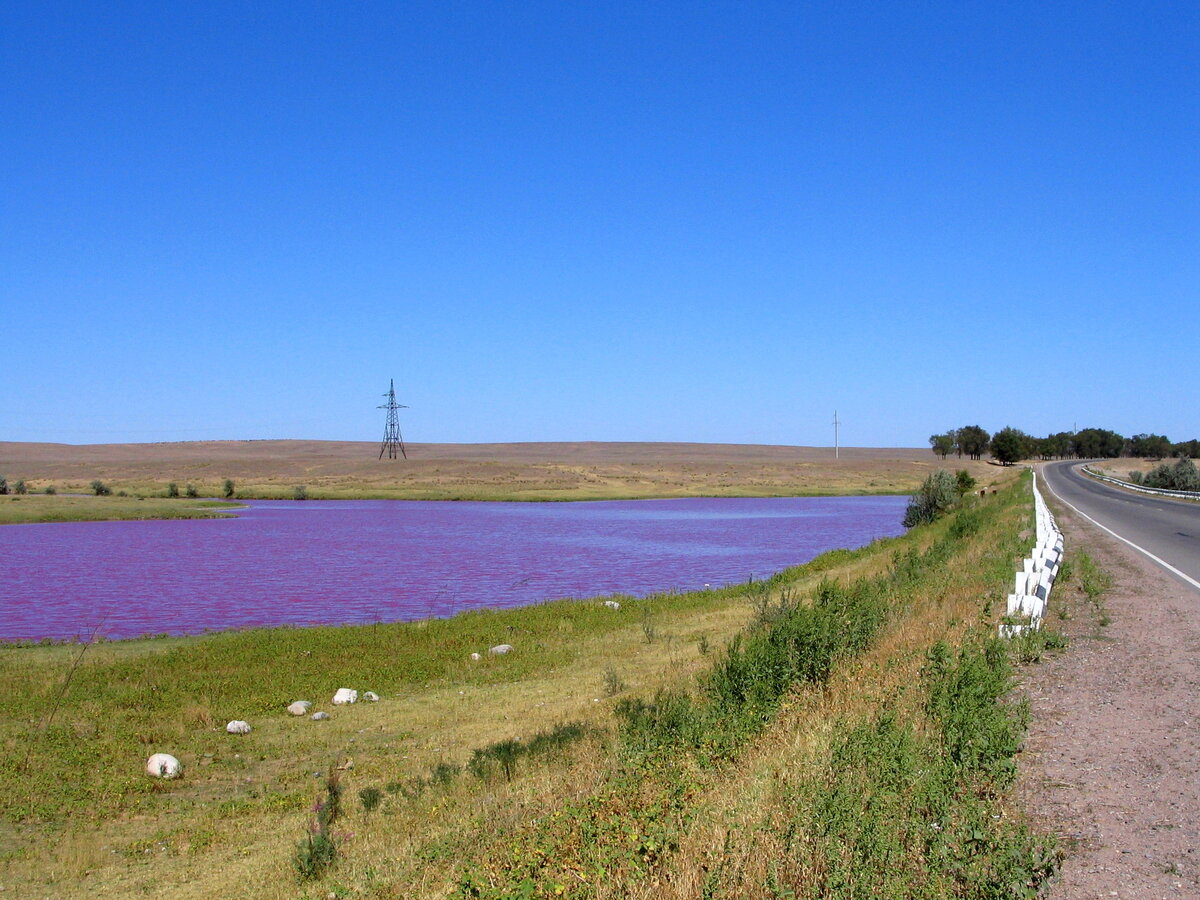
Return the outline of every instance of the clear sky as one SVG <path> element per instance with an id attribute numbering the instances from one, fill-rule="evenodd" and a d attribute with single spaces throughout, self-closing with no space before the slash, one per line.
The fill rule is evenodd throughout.
<path id="1" fill-rule="evenodd" d="M 379 440 L 382 394 L 395 377 L 407 441 L 660 440 L 830 444 L 836 408 L 844 445 L 923 445 L 930 433 L 963 424 L 1014 425 L 1036 434 L 1087 426 L 1200 437 L 1196 395 L 1200 361 L 1200 5 L 1192 2 L 443 3 L 6 3 L 0 19 L 0 439 L 90 442 L 282 437 Z"/>

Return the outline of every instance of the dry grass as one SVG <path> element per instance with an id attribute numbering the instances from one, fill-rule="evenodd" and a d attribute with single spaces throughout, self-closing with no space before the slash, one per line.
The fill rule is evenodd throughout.
<path id="1" fill-rule="evenodd" d="M 294 486 L 304 484 L 313 498 L 475 499 L 488 500 L 570 500 L 657 497 L 821 495 L 912 492 L 935 467 L 966 468 L 985 486 L 1013 478 L 1011 471 L 968 460 L 940 460 L 927 450 L 906 448 L 843 448 L 838 460 L 828 448 L 740 445 L 645 443 L 475 444 L 471 445 L 413 444 L 407 460 L 377 460 L 378 446 L 371 443 L 296 441 L 226 441 L 86 446 L 0 442 L 0 471 L 12 482 L 23 477 L 34 491 L 53 484 L 60 492 L 85 490 L 92 479 L 99 478 L 115 489 L 148 496 L 165 495 L 167 482 L 195 483 L 202 496 L 219 496 L 225 478 L 234 480 L 239 497 L 291 499 Z"/>

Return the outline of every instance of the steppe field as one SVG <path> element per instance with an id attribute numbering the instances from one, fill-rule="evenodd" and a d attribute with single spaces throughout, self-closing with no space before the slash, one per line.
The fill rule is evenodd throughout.
<path id="1" fill-rule="evenodd" d="M 843 448 L 837 460 L 832 448 L 678 443 L 598 443 L 411 444 L 406 459 L 379 459 L 379 444 L 366 442 L 267 440 L 85 445 L 0 442 L 0 472 L 11 486 L 23 479 L 29 491 L 21 502 L 62 507 L 64 494 L 89 493 L 92 481 L 101 480 L 113 493 L 107 504 L 119 513 L 121 491 L 133 498 L 165 498 L 169 482 L 177 483 L 181 495 L 191 483 L 200 497 L 221 497 L 226 478 L 234 483 L 236 498 L 293 498 L 299 485 L 311 499 L 355 498 L 475 500 L 578 500 L 704 496 L 775 496 L 909 493 L 936 467 L 966 468 L 984 485 L 1010 474 L 990 464 L 952 457 L 943 462 L 926 448 Z M 58 492 L 58 498 L 38 497 L 49 486 Z"/>

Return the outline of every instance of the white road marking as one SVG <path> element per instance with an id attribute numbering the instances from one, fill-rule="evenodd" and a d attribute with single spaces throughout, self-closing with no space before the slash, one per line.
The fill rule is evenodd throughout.
<path id="1" fill-rule="evenodd" d="M 1200 582 L 1191 577 L 1149 551 L 1134 543 L 1086 514 L 1064 499 L 1047 483 L 1047 485 L 1058 500 L 1092 523 L 1146 556 L 1156 563 L 1168 570 L 1200 591 Z"/>

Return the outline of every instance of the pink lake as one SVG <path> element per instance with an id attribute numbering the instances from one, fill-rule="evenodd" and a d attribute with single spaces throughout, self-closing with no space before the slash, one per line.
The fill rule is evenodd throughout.
<path id="1" fill-rule="evenodd" d="M 881 537 L 899 535 L 907 497 L 868 497 L 658 500 L 549 503 L 378 501 L 253 501 L 233 519 L 46 524 L 0 526 L 0 641 L 86 638 L 94 632 L 111 639 L 158 633 L 185 634 L 249 627 L 406 621 L 482 607 L 509 607 L 558 598 L 700 589 L 763 578 L 832 549 L 859 547 Z"/>

